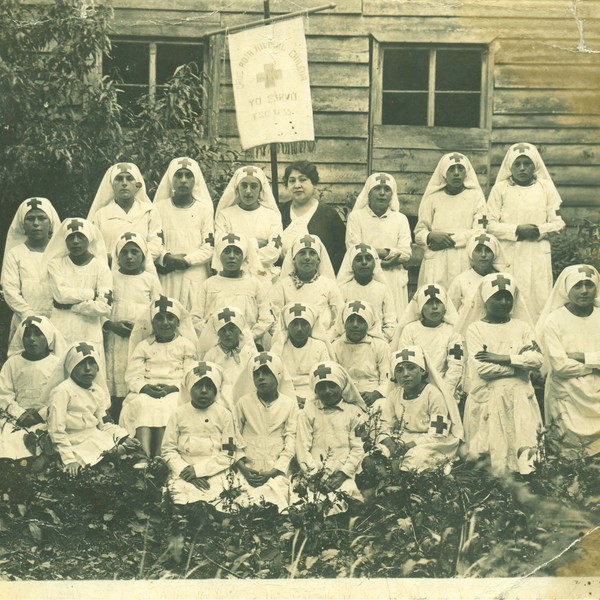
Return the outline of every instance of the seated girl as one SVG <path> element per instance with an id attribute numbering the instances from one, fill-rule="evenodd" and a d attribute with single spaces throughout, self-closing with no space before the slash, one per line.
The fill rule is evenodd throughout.
<path id="1" fill-rule="evenodd" d="M 111 416 L 118 423 L 123 400 L 127 393 L 127 386 L 125 382 L 125 375 L 128 359 L 129 340 L 134 323 L 147 311 L 151 300 L 159 296 L 161 289 L 154 266 L 145 241 L 138 233 L 126 232 L 117 242 L 113 255 L 112 265 L 113 287 L 113 301 L 111 314 L 103 325 L 105 343 L 107 382 L 111 399 Z"/>
<path id="2" fill-rule="evenodd" d="M 14 217 L 7 234 L 2 271 L 1 283 L 5 301 L 14 314 L 11 324 L 10 339 L 20 322 L 27 317 L 33 315 L 50 317 L 52 309 L 52 295 L 49 288 L 47 273 L 41 257 L 52 236 L 57 232 L 60 226 L 60 219 L 50 201 L 45 198 L 29 198 L 20 204 Z"/>
<path id="3" fill-rule="evenodd" d="M 284 260 L 279 281 L 274 285 L 271 294 L 271 302 L 277 318 L 285 305 L 292 302 L 311 303 L 320 316 L 320 323 L 329 340 L 333 335 L 333 327 L 343 304 L 341 293 L 336 283 L 332 265 L 326 250 L 318 237 L 307 234 L 294 242 Z"/>
<path id="4" fill-rule="evenodd" d="M 295 302 L 286 304 L 280 314 L 279 325 L 274 337 L 271 352 L 281 357 L 292 379 L 299 407 L 303 407 L 310 392 L 309 384 L 310 372 L 313 365 L 319 362 L 330 361 L 333 357 L 333 352 L 327 340 L 317 338 L 313 332 L 318 319 L 317 311 L 309 304 Z"/>
<path id="5" fill-rule="evenodd" d="M 450 394 L 457 398 L 461 387 L 466 359 L 465 354 L 463 337 L 454 331 L 454 326 L 457 316 L 453 305 L 443 287 L 437 284 L 429 284 L 418 289 L 402 317 L 396 337 L 391 348 L 398 349 L 408 346 L 418 345 L 426 352 L 433 366 L 441 376 Z"/>
<path id="6" fill-rule="evenodd" d="M 408 275 L 405 266 L 411 256 L 411 234 L 408 219 L 400 210 L 396 180 L 388 173 L 373 173 L 368 177 L 362 190 L 357 198 L 353 209 L 348 218 L 346 237 L 346 248 L 359 244 L 368 244 L 372 246 L 380 259 L 384 277 L 391 291 L 395 304 L 395 313 L 398 318 L 408 303 Z"/>
<path id="7" fill-rule="evenodd" d="M 339 287 L 345 302 L 359 299 L 369 302 L 374 312 L 376 320 L 376 328 L 388 343 L 392 341 L 397 325 L 397 318 L 394 300 L 380 264 L 380 260 L 374 248 L 366 244 L 362 243 L 350 246 L 343 260 L 337 279 Z"/>
<path id="8" fill-rule="evenodd" d="M 101 234 L 94 225 L 84 219 L 68 218 L 63 223 L 46 248 L 43 259 L 48 271 L 50 288 L 53 298 L 52 322 L 63 335 L 68 343 L 82 339 L 96 344 L 99 351 L 100 365 L 103 372 L 105 367 L 103 345 L 102 322 L 111 314 L 112 294 L 112 277 L 106 258 L 107 254 Z"/>
<path id="9" fill-rule="evenodd" d="M 66 471 L 74 477 L 82 467 L 97 464 L 106 452 L 114 448 L 117 444 L 124 443 L 131 448 L 135 447 L 131 440 L 126 440 L 128 435 L 126 430 L 112 423 L 105 423 L 106 409 L 109 405 L 109 397 L 105 382 L 99 368 L 99 352 L 95 345 L 84 341 L 71 344 L 48 384 L 49 398 L 48 429 L 50 436 L 56 447 Z"/>
<path id="10" fill-rule="evenodd" d="M 247 494 L 251 503 L 269 502 L 276 505 L 280 511 L 289 506 L 289 487 L 290 463 L 295 454 L 297 421 L 299 412 L 293 385 L 281 359 L 272 353 L 262 352 L 251 358 L 235 386 L 234 396 L 237 400 L 235 404 L 234 416 L 243 452 L 235 466 L 248 483 Z"/>
<path id="11" fill-rule="evenodd" d="M 340 335 L 332 344 L 335 360 L 344 367 L 355 384 L 367 406 L 372 406 L 376 401 L 385 396 L 387 387 L 390 349 L 387 343 L 377 335 L 374 311 L 369 303 L 358 300 L 354 300 L 345 304 L 338 323 L 338 330 Z"/>
<path id="12" fill-rule="evenodd" d="M 43 402 L 49 398 L 44 393 L 47 383 L 57 366 L 65 351 L 64 338 L 45 316 L 32 315 L 24 319 L 18 327 L 9 350 L 10 355 L 0 371 L 0 410 L 5 411 L 7 419 L 0 416 L 0 458 L 16 459 L 31 456 L 32 452 L 24 444 L 25 431 L 20 428 L 35 429 L 44 428 L 47 419 L 48 405 Z"/>
<path id="13" fill-rule="evenodd" d="M 459 313 L 463 306 L 469 304 L 482 278 L 491 273 L 510 270 L 505 260 L 501 245 L 497 239 L 490 233 L 486 232 L 477 234 L 470 238 L 467 244 L 467 252 L 471 268 L 457 275 L 450 284 L 448 294 L 455 308 Z"/>
<path id="14" fill-rule="evenodd" d="M 560 438 L 561 451 L 567 456 L 576 457 L 581 455 L 594 456 L 600 452 L 600 280 L 597 270 L 589 265 L 576 265 L 565 268 L 558 278 L 536 326 L 536 332 L 543 350 L 548 375 L 545 388 L 545 420 L 547 426 L 556 426 Z"/>
<path id="15" fill-rule="evenodd" d="M 415 228 L 415 242 L 424 248 L 424 257 L 420 268 L 418 284 L 437 283 L 447 288 L 452 280 L 469 267 L 466 249 L 467 240 L 477 233 L 483 232 L 486 221 L 486 202 L 473 166 L 467 157 L 457 152 L 453 152 L 442 156 L 428 184 L 418 209 L 418 222 Z"/>
<path id="16" fill-rule="evenodd" d="M 238 441 L 232 413 L 218 400 L 223 379 L 221 369 L 216 364 L 208 362 L 195 363 L 186 371 L 181 390 L 181 404 L 172 414 L 167 424 L 162 447 L 162 456 L 170 468 L 171 474 L 168 487 L 171 497 L 176 504 L 185 504 L 202 501 L 216 505 L 220 510 L 224 509 L 221 493 L 229 487 L 228 477 L 236 478 L 231 468 L 237 459 Z"/>
<path id="17" fill-rule="evenodd" d="M 191 304 L 192 319 L 199 337 L 200 351 L 205 352 L 217 341 L 205 331 L 212 316 L 219 307 L 232 305 L 238 307 L 242 312 L 256 343 L 262 343 L 264 335 L 271 326 L 274 320 L 271 312 L 267 295 L 263 285 L 256 276 L 250 274 L 254 269 L 251 264 L 256 263 L 256 254 L 244 235 L 229 233 L 217 238 L 214 262 L 218 273 L 204 282 L 197 290 Z"/>
<path id="18" fill-rule="evenodd" d="M 493 472 L 500 475 L 509 472 L 527 474 L 533 471 L 539 432 L 542 427 L 541 415 L 530 379 L 530 371 L 540 369 L 543 360 L 529 318 L 529 314 L 511 275 L 505 273 L 489 274 L 481 281 L 470 308 L 461 315 L 456 325 L 456 330 L 466 333 L 467 358 L 467 399 L 464 412 L 465 454 L 468 459 L 489 458 Z"/>
<path id="19" fill-rule="evenodd" d="M 187 157 L 180 157 L 172 160 L 157 189 L 153 204 L 161 218 L 165 253 L 159 261 L 157 268 L 160 272 L 160 281 L 165 294 L 178 300 L 186 308 L 190 298 L 190 288 L 198 286 L 210 276 L 210 263 L 213 256 L 213 234 L 214 230 L 213 215 L 213 204 L 200 167 L 196 161 Z"/>
<path id="20" fill-rule="evenodd" d="M 216 363 L 222 369 L 223 379 L 220 396 L 225 400 L 229 408 L 233 410 L 234 397 L 232 395 L 233 387 L 238 378 L 244 371 L 248 362 L 256 354 L 256 347 L 243 315 L 238 307 L 230 306 L 225 306 L 217 309 L 212 315 L 209 326 L 214 330 L 214 336 L 218 342 L 209 349 L 203 357 L 204 361 Z"/>
<path id="21" fill-rule="evenodd" d="M 130 354 L 125 378 L 129 392 L 123 404 L 120 423 L 129 433 L 140 441 L 147 456 L 152 457 L 159 455 L 165 427 L 171 415 L 177 408 L 179 397 L 180 385 L 184 375 L 195 362 L 196 348 L 196 339 L 189 315 L 176 300 L 161 295 L 158 299 L 153 301 L 145 315 L 136 322 L 130 340 Z"/>
<path id="22" fill-rule="evenodd" d="M 363 501 L 362 495 L 356 485 L 355 476 L 359 471 L 364 455 L 363 443 L 359 433 L 361 427 L 365 422 L 366 406 L 350 377 L 343 367 L 333 361 L 315 364 L 311 372 L 310 386 L 314 396 L 309 398 L 298 419 L 296 446 L 296 457 L 302 471 L 310 475 L 324 469 L 326 475 L 325 484 L 331 491 L 327 497 L 334 503 L 329 514 L 346 511 L 347 507 L 346 502 L 336 502 L 335 492 L 343 492 L 354 500 Z"/>
<path id="23" fill-rule="evenodd" d="M 267 291 L 279 269 L 274 266 L 280 257 L 282 246 L 281 238 L 283 231 L 281 214 L 266 176 L 261 168 L 253 166 L 244 166 L 236 170 L 223 193 L 216 208 L 215 219 L 215 238 L 231 233 L 242 233 L 253 247 L 259 260 L 258 268 L 252 271 L 253 275 L 258 276 L 261 281 L 267 284 Z"/>
<path id="24" fill-rule="evenodd" d="M 381 411 L 381 422 L 377 449 L 387 457 L 398 458 L 400 470 L 422 470 L 434 467 L 443 462 L 454 458 L 460 442 L 463 438 L 463 430 L 457 406 L 442 383 L 439 374 L 421 347 L 416 345 L 403 348 L 392 354 L 390 365 L 391 378 L 385 399 L 378 404 Z"/>

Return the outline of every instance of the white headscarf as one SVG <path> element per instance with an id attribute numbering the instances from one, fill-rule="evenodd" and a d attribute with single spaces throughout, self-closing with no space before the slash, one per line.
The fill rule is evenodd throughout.
<path id="1" fill-rule="evenodd" d="M 57 233 L 60 226 L 60 220 L 56 211 L 51 203 L 48 199 L 40 197 L 33 197 L 27 199 L 20 204 L 11 223 L 10 227 L 7 233 L 4 255 L 5 257 L 12 248 L 20 244 L 24 243 L 27 239 L 24 229 L 24 221 L 28 212 L 33 209 L 38 209 L 43 211 L 49 219 L 51 224 L 50 231 L 50 239 Z"/>
<path id="2" fill-rule="evenodd" d="M 377 172 L 371 174 L 367 179 L 355 202 L 352 212 L 359 210 L 369 205 L 369 194 L 372 189 L 379 185 L 386 185 L 390 187 L 392 191 L 392 197 L 389 205 L 389 209 L 396 212 L 400 212 L 400 207 L 397 192 L 397 184 L 394 177 L 387 173 Z"/>
<path id="3" fill-rule="evenodd" d="M 144 179 L 139 169 L 135 164 L 126 162 L 121 162 L 110 167 L 106 172 L 100 184 L 88 214 L 87 218 L 91 220 L 98 211 L 100 209 L 114 201 L 113 183 L 116 176 L 121 173 L 125 172 L 133 176 L 137 185 L 138 189 L 134 197 L 134 201 L 138 201 L 148 206 L 148 210 L 152 205 L 147 193 Z"/>
<path id="4" fill-rule="evenodd" d="M 8 351 L 8 356 L 24 352 L 23 337 L 25 330 L 28 326 L 34 326 L 39 329 L 46 339 L 50 352 L 56 355 L 57 357 L 62 358 L 66 351 L 66 343 L 63 336 L 48 318 L 41 315 L 33 315 L 24 319 L 19 325 L 11 341 Z"/>
<path id="5" fill-rule="evenodd" d="M 374 258 L 375 266 L 373 273 L 373 279 L 385 284 L 387 286 L 388 284 L 381 266 L 381 262 L 377 253 L 373 246 L 363 243 L 350 245 L 345 254 L 338 273 L 337 278 L 338 285 L 342 285 L 351 282 L 354 278 L 354 273 L 352 267 L 353 262 L 357 255 L 364 252 L 368 253 Z"/>
<path id="6" fill-rule="evenodd" d="M 479 231 L 468 240 L 466 248 L 470 260 L 477 245 L 482 245 L 491 250 L 494 255 L 493 265 L 496 271 L 504 271 L 509 270 L 511 266 L 507 261 L 504 254 L 502 246 L 495 236 L 486 231 L 485 232 Z"/>
<path id="7" fill-rule="evenodd" d="M 445 188 L 447 184 L 445 176 L 449 168 L 455 164 L 461 164 L 466 170 L 466 175 L 463 186 L 467 189 L 477 189 L 483 194 L 474 169 L 469 159 L 463 154 L 457 152 L 453 152 L 444 155 L 439 161 L 427 186 L 423 197 L 430 195 Z"/>
<path id="8" fill-rule="evenodd" d="M 232 396 L 236 401 L 243 396 L 256 391 L 254 384 L 253 377 L 254 372 L 263 366 L 267 367 L 275 377 L 277 381 L 279 394 L 285 395 L 295 400 L 296 394 L 292 379 L 287 370 L 280 357 L 272 352 L 259 352 L 250 359 L 246 367 L 240 374 L 233 388 Z"/>
<path id="9" fill-rule="evenodd" d="M 390 361 L 390 382 L 387 397 L 392 397 L 402 392 L 402 388 L 395 380 L 395 370 L 398 365 L 407 362 L 415 364 L 425 371 L 428 376 L 428 382 L 438 389 L 443 396 L 447 411 L 447 415 L 450 419 L 451 423 L 450 432 L 455 437 L 464 441 L 464 432 L 459 412 L 457 403 L 448 391 L 447 387 L 439 373 L 426 353 L 421 346 L 414 345 L 401 348 L 397 351 L 392 353 Z"/>
<path id="10" fill-rule="evenodd" d="M 238 248 L 242 251 L 244 257 L 241 268 L 245 273 L 254 274 L 263 269 L 257 254 L 255 246 L 249 243 L 247 238 L 244 234 L 238 233 L 226 233 L 219 238 L 215 240 L 215 250 L 213 255 L 212 266 L 218 273 L 222 271 L 223 267 L 220 256 L 224 249 L 230 246 L 234 246 Z"/>
<path id="11" fill-rule="evenodd" d="M 339 314 L 335 326 L 335 338 L 345 336 L 345 324 L 349 317 L 353 315 L 357 315 L 364 319 L 367 324 L 367 332 L 365 338 L 376 338 L 383 339 L 380 327 L 375 327 L 378 323 L 376 317 L 375 312 L 371 304 L 366 301 L 356 299 L 351 301 L 346 302 Z"/>
<path id="12" fill-rule="evenodd" d="M 153 261 L 146 242 L 142 236 L 135 232 L 126 232 L 118 239 L 113 250 L 112 260 L 111 263 L 113 272 L 117 272 L 119 270 L 118 257 L 120 252 L 127 243 L 133 243 L 140 249 L 144 257 L 144 270 L 156 277 L 158 282 L 158 276 L 156 271 L 156 267 Z"/>
<path id="13" fill-rule="evenodd" d="M 96 259 L 107 262 L 107 253 L 103 237 L 97 227 L 88 220 L 80 218 L 67 218 L 62 223 L 50 241 L 44 252 L 42 259 L 44 267 L 47 267 L 50 262 L 56 258 L 62 258 L 68 255 L 68 250 L 66 244 L 67 237 L 73 233 L 78 232 L 83 234 L 89 240 L 89 246 L 88 250 Z"/>
<path id="14" fill-rule="evenodd" d="M 486 313 L 485 302 L 494 294 L 501 290 L 506 290 L 510 292 L 513 297 L 513 309 L 511 313 L 511 320 L 513 318 L 524 321 L 533 327 L 531 317 L 512 275 L 504 272 L 488 274 L 480 282 L 469 304 L 465 304 L 461 310 L 455 325 L 455 331 L 465 336 L 469 325 L 482 319 Z"/>
<path id="15" fill-rule="evenodd" d="M 52 391 L 65 380 L 69 379 L 74 368 L 85 359 L 89 357 L 94 359 L 99 368 L 94 380 L 94 384 L 98 386 L 102 391 L 104 396 L 99 403 L 103 408 L 107 408 L 110 403 L 110 398 L 105 378 L 102 372 L 100 353 L 104 351 L 94 343 L 85 341 L 73 342 L 67 349 L 53 373 L 50 377 L 42 395 L 42 400 L 41 404 L 44 406 L 49 406 L 49 397 Z"/>
<path id="16" fill-rule="evenodd" d="M 169 165 L 159 184 L 154 197 L 154 205 L 171 199 L 173 192 L 172 184 L 175 173 L 181 169 L 188 169 L 194 176 L 194 187 L 192 191 L 193 198 L 210 208 L 211 212 L 213 211 L 213 205 L 211 197 L 200 167 L 198 162 L 188 157 L 179 157 L 172 160 Z"/>
<path id="17" fill-rule="evenodd" d="M 558 192 L 543 160 L 538 150 L 533 144 L 526 142 L 520 142 L 512 145 L 507 151 L 501 164 L 495 184 L 507 180 L 514 185 L 512 179 L 511 168 L 516 159 L 521 156 L 526 156 L 534 163 L 534 178 L 541 182 L 545 187 L 551 201 L 550 208 L 557 210 L 562 201 Z"/>
<path id="18" fill-rule="evenodd" d="M 147 311 L 143 311 L 135 322 L 129 341 L 129 358 L 139 343 L 148 338 L 154 335 L 152 324 L 153 319 L 158 313 L 167 312 L 176 316 L 179 320 L 178 333 L 193 343 L 195 348 L 197 344 L 197 338 L 190 315 L 181 304 L 178 300 L 162 295 L 152 301 Z"/>
<path id="19" fill-rule="evenodd" d="M 425 284 L 419 288 L 401 315 L 391 346 L 393 348 L 397 348 L 400 340 L 401 335 L 404 329 L 409 323 L 421 320 L 423 307 L 429 299 L 435 298 L 441 301 L 444 305 L 446 310 L 442 321 L 454 326 L 459 316 L 453 303 L 444 287 L 437 283 L 435 284 Z"/>
<path id="20" fill-rule="evenodd" d="M 539 317 L 536 326 L 536 335 L 540 341 L 543 337 L 546 321 L 549 315 L 566 304 L 569 300 L 568 295 L 572 287 L 579 282 L 587 280 L 593 282 L 596 287 L 596 298 L 593 306 L 600 307 L 600 276 L 597 270 L 593 266 L 584 264 L 567 266 L 559 275 L 545 304 Z"/>
<path id="21" fill-rule="evenodd" d="M 307 234 L 301 238 L 296 239 L 293 243 L 290 250 L 286 255 L 283 262 L 281 270 L 280 279 L 288 276 L 295 271 L 293 260 L 296 255 L 301 250 L 305 248 L 311 248 L 316 251 L 320 259 L 317 268 L 317 273 L 321 276 L 323 276 L 335 281 L 335 274 L 327 250 L 317 235 Z"/>
<path id="22" fill-rule="evenodd" d="M 214 363 L 207 361 L 200 361 L 184 374 L 183 384 L 180 389 L 179 396 L 179 405 L 191 404 L 191 391 L 194 385 L 203 379 L 207 378 L 215 385 L 217 392 L 215 403 L 219 402 L 223 406 L 229 408 L 227 402 L 223 399 L 220 394 L 223 382 L 223 372 L 220 366 Z"/>
<path id="23" fill-rule="evenodd" d="M 241 310 L 234 306 L 230 305 L 217 308 L 209 318 L 200 338 L 202 348 L 200 348 L 202 355 L 207 351 L 203 348 L 208 348 L 212 347 L 218 343 L 218 332 L 227 324 L 232 323 L 236 325 L 241 332 L 239 346 L 240 350 L 245 344 L 254 350 L 255 344 L 251 331 Z"/>
<path id="24" fill-rule="evenodd" d="M 329 381 L 337 384 L 342 390 L 342 397 L 345 402 L 356 406 L 363 411 L 367 412 L 367 407 L 355 384 L 344 367 L 333 361 L 318 362 L 310 369 L 309 382 L 309 386 L 311 394 L 307 400 L 307 404 L 318 400 L 315 390 L 317 383 L 324 381 Z"/>
<path id="25" fill-rule="evenodd" d="M 225 189 L 220 199 L 216 209 L 215 218 L 222 210 L 239 203 L 237 192 L 238 185 L 246 177 L 250 176 L 255 177 L 260 181 L 261 187 L 259 195 L 259 204 L 267 208 L 276 211 L 279 215 L 279 210 L 268 180 L 263 170 L 255 166 L 245 166 L 237 169 Z"/>

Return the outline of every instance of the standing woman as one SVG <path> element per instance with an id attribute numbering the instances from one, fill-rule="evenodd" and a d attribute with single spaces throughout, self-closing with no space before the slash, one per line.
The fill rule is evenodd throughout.
<path id="1" fill-rule="evenodd" d="M 425 248 L 423 261 L 420 268 L 418 282 L 419 286 L 429 283 L 438 283 L 447 289 L 451 281 L 459 274 L 469 268 L 469 260 L 466 247 L 468 241 L 477 230 L 483 230 L 486 210 L 485 198 L 478 181 L 477 176 L 468 158 L 457 152 L 445 155 L 441 158 L 431 178 L 421 201 L 418 212 L 418 222 L 415 228 L 415 241 Z"/>
<path id="2" fill-rule="evenodd" d="M 564 453 L 575 457 L 582 449 L 588 457 L 600 453 L 600 278 L 597 270 L 589 265 L 574 265 L 564 269 L 558 278 L 539 319 L 536 328 L 544 354 L 548 375 L 545 388 L 545 420 L 547 425 L 556 424 L 560 438 Z"/>
<path id="3" fill-rule="evenodd" d="M 283 230 L 279 211 L 269 183 L 262 169 L 252 166 L 246 166 L 238 169 L 234 174 L 217 205 L 215 219 L 215 239 L 221 239 L 224 235 L 232 233 L 244 234 L 250 243 L 254 245 L 258 259 L 262 265 L 262 269 L 251 274 L 260 277 L 260 280 L 272 282 L 278 271 L 274 266 L 281 254 L 281 235 Z"/>
<path id="4" fill-rule="evenodd" d="M 346 237 L 346 245 L 349 249 L 352 244 L 368 244 L 375 248 L 381 262 L 384 277 L 394 297 L 396 317 L 399 318 L 408 304 L 408 275 L 404 265 L 411 258 L 411 237 L 409 224 L 405 215 L 400 212 L 396 180 L 388 173 L 373 173 L 368 177 L 351 213 L 348 218 Z"/>
<path id="5" fill-rule="evenodd" d="M 60 227 L 60 220 L 50 201 L 45 198 L 28 198 L 19 206 L 7 234 L 1 280 L 5 301 L 14 313 L 10 330 L 10 341 L 19 323 L 24 319 L 35 314 L 49 317 L 52 311 L 52 296 L 47 279 L 47 270 L 43 267 L 42 256 L 50 240 Z"/>
<path id="6" fill-rule="evenodd" d="M 101 182 L 87 217 L 100 231 L 107 249 L 113 249 L 122 235 L 128 232 L 135 232 L 143 237 L 154 262 L 164 254 L 162 239 L 162 225 L 159 213 L 151 202 L 146 192 L 145 183 L 140 171 L 136 165 L 124 162 L 113 165 L 106 172 Z"/>
<path id="7" fill-rule="evenodd" d="M 316 165 L 307 161 L 298 161 L 288 165 L 285 170 L 283 181 L 291 197 L 291 201 L 280 206 L 284 230 L 283 239 L 283 251 L 285 255 L 296 240 L 307 234 L 318 236 L 326 249 L 335 273 L 337 274 L 345 253 L 345 246 L 344 242 L 346 231 L 345 225 L 336 210 L 332 206 L 319 202 L 316 186 L 319 182 L 319 176 Z"/>
<path id="8" fill-rule="evenodd" d="M 157 267 L 164 295 L 178 299 L 185 308 L 189 308 L 190 288 L 199 286 L 210 274 L 210 262 L 213 257 L 213 204 L 199 165 L 196 161 L 186 157 L 180 157 L 172 160 L 158 187 L 154 200 L 154 205 L 160 216 L 163 228 L 165 253 Z"/>
<path id="9" fill-rule="evenodd" d="M 559 214 L 561 198 L 537 149 L 530 143 L 518 143 L 510 147 L 505 156 L 488 200 L 489 231 L 500 240 L 508 263 L 512 265 L 512 271 L 521 290 L 533 320 L 537 319 L 552 288 L 551 248 L 548 235 L 560 231 L 566 226 Z"/>

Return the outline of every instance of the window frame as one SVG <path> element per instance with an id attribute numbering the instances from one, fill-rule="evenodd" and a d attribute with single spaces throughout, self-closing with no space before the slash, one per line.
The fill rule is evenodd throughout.
<path id="1" fill-rule="evenodd" d="M 210 138 L 216 137 L 218 130 L 219 113 L 218 106 L 218 99 L 221 77 L 219 66 L 219 61 L 214 59 L 222 54 L 223 46 L 220 36 L 213 36 L 208 39 L 200 37 L 195 38 L 191 37 L 174 38 L 148 35 L 116 34 L 110 36 L 111 43 L 127 42 L 147 45 L 149 53 L 148 60 L 148 93 L 153 102 L 156 98 L 157 85 L 156 80 L 156 67 L 157 45 L 161 44 L 176 45 L 196 45 L 202 48 L 202 75 L 206 83 L 204 95 L 204 112 L 206 120 L 206 135 Z M 99 71 L 102 76 L 104 72 L 104 55 L 100 56 Z M 143 87 L 139 84 L 122 84 L 133 87 Z"/>
<path id="2" fill-rule="evenodd" d="M 372 56 L 372 62 L 371 125 L 394 126 L 399 124 L 382 124 L 383 102 L 383 68 L 385 51 L 389 49 L 425 50 L 429 51 L 429 65 L 427 99 L 427 124 L 419 125 L 404 125 L 411 127 L 434 128 L 443 126 L 434 124 L 435 114 L 435 70 L 437 51 L 444 50 L 472 49 L 481 51 L 481 72 L 479 124 L 476 129 L 489 130 L 491 123 L 491 108 L 489 100 L 491 96 L 490 86 L 492 82 L 491 73 L 491 49 L 489 44 L 481 43 L 460 43 L 433 42 L 429 43 L 401 42 L 379 42 L 373 39 Z M 472 127 L 451 126 L 455 129 L 472 129 Z M 456 93 L 465 93 L 458 89 Z"/>

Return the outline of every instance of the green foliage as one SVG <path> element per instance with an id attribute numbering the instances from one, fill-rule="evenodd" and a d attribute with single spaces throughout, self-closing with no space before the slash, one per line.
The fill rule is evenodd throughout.
<path id="1" fill-rule="evenodd" d="M 4 124 L 0 131 L 0 175 L 5 191 L 1 200 L 3 211 L 10 215 L 24 198 L 35 195 L 46 196 L 54 202 L 62 216 L 85 216 L 104 172 L 110 165 L 123 160 L 136 162 L 146 177 L 148 192 L 152 195 L 169 161 L 177 156 L 186 155 L 199 160 L 212 193 L 219 195 L 237 164 L 237 154 L 218 141 L 206 142 L 206 115 L 202 112 L 207 83 L 195 64 L 184 65 L 178 69 L 157 98 L 144 97 L 133 112 L 125 110 L 118 102 L 118 82 L 100 75 L 100 57 L 110 53 L 111 45 L 108 34 L 113 15 L 110 6 L 99 4 L 86 5 L 76 0 L 59 0 L 39 6 L 25 5 L 17 0 L 0 0 L 0 121 Z"/>
<path id="2" fill-rule="evenodd" d="M 587 220 L 583 220 L 576 227 L 570 228 L 551 238 L 552 252 L 552 263 L 553 275 L 555 279 L 565 267 L 578 264 L 589 264 L 598 269 L 600 268 L 600 226 Z"/>

